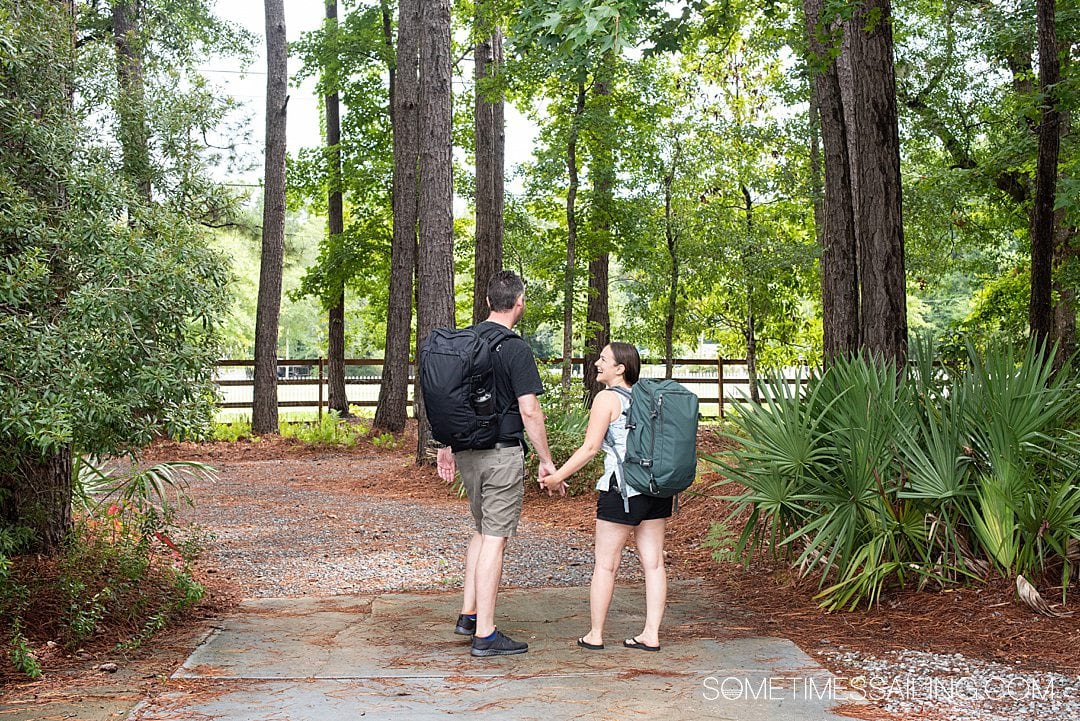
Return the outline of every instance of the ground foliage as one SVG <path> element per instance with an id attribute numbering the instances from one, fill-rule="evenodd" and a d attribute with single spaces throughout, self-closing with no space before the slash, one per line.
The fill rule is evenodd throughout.
<path id="1" fill-rule="evenodd" d="M 5 566 L 0 574 L 0 618 L 11 633 L 7 641 L 7 658 L 16 669 L 34 678 L 42 673 L 38 654 L 53 645 L 71 653 L 85 643 L 100 644 L 106 637 L 118 651 L 133 651 L 182 615 L 203 597 L 205 587 L 194 578 L 193 566 L 209 538 L 200 527 L 177 522 L 177 514 L 192 501 L 186 491 L 192 478 L 213 478 L 213 470 L 199 463 L 183 461 L 167 462 L 143 468 L 126 467 L 120 462 L 99 468 L 82 459 L 76 466 L 76 522 L 61 552 L 52 556 L 18 555 L 18 546 L 0 547 Z"/>
<path id="2" fill-rule="evenodd" d="M 862 358 L 839 360 L 809 379 L 802 394 L 783 383 L 767 384 L 763 406 L 743 406 L 735 420 L 739 445 L 727 458 L 711 458 L 728 477 L 746 486 L 736 499 L 738 512 L 747 511 L 737 549 L 748 558 L 757 548 L 795 563 L 803 574 L 819 579 L 819 600 L 830 609 L 876 603 L 897 587 L 949 587 L 958 583 L 1022 576 L 1066 602 L 1080 538 L 1080 488 L 1076 483 L 1080 460 L 1077 387 L 1070 368 L 1053 376 L 1052 364 L 1036 346 L 994 346 L 983 352 L 971 347 L 962 366 L 941 366 L 929 341 L 917 344 L 912 363 L 899 373 L 895 367 Z"/>

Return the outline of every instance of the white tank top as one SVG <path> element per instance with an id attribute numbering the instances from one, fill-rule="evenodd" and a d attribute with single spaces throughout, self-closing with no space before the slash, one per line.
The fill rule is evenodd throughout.
<path id="1" fill-rule="evenodd" d="M 616 391 L 609 391 L 616 394 L 620 401 L 623 412 L 613 421 L 609 424 L 608 433 L 602 446 L 605 452 L 603 477 L 597 482 L 596 489 L 601 492 L 610 490 L 613 486 L 612 477 L 621 478 L 621 474 L 618 470 L 618 459 L 615 452 L 618 451 L 618 457 L 625 458 L 627 434 L 626 422 L 630 401 L 623 393 Z M 641 495 L 638 491 L 627 485 L 626 492 L 627 497 Z M 615 444 L 615 450 L 608 444 L 612 438 Z M 618 488 L 618 483 L 614 483 L 614 487 Z"/>

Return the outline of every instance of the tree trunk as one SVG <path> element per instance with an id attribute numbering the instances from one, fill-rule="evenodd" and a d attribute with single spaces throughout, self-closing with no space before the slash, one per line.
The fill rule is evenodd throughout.
<path id="1" fill-rule="evenodd" d="M 614 210 L 615 172 L 613 150 L 611 144 L 612 130 L 606 126 L 611 120 L 611 80 L 615 58 L 609 51 L 601 60 L 594 83 L 594 97 L 599 126 L 593 135 L 590 171 L 592 178 L 592 207 L 589 215 L 592 259 L 589 264 L 589 286 L 583 372 L 587 406 L 591 406 L 592 401 L 601 389 L 597 384 L 595 363 L 610 337 L 609 294 L 609 257 L 608 253 Z"/>
<path id="2" fill-rule="evenodd" d="M 492 162 L 492 187 L 491 194 L 493 201 L 491 216 L 493 237 L 497 238 L 498 263 L 494 265 L 496 271 L 501 270 L 503 263 L 503 248 L 505 228 L 505 99 L 501 97 L 492 107 L 492 124 L 494 131 Z M 492 53 L 494 67 L 497 74 L 501 74 L 505 65 L 504 40 L 501 28 L 497 28 L 492 38 Z"/>
<path id="3" fill-rule="evenodd" d="M 1055 276 L 1054 285 L 1057 297 L 1054 309 L 1054 324 L 1052 340 L 1059 346 L 1054 359 L 1055 371 L 1060 370 L 1066 361 L 1074 355 L 1077 349 L 1076 328 L 1076 315 L 1077 295 L 1075 286 L 1062 277 L 1070 270 L 1075 268 L 1080 259 L 1075 246 L 1078 234 L 1076 226 L 1065 226 L 1059 225 L 1056 233 L 1057 241 L 1055 245 Z M 1064 209 L 1059 209 L 1054 216 L 1064 222 Z"/>
<path id="4" fill-rule="evenodd" d="M 27 550 L 52 555 L 61 548 L 72 527 L 72 503 L 73 487 L 71 446 L 64 446 L 59 450 L 43 457 L 26 454 L 18 458 L 13 469 L 0 473 L 0 519 L 3 526 L 29 528 L 34 534 Z"/>
<path id="5" fill-rule="evenodd" d="M 282 281 L 285 215 L 285 178 L 287 83 L 287 50 L 283 0 L 265 0 L 265 17 L 267 41 L 267 77 L 265 167 L 262 249 L 256 317 L 255 342 L 255 363 L 252 431 L 259 435 L 278 432 L 277 383 L 277 349 Z"/>
<path id="6" fill-rule="evenodd" d="M 328 394 L 328 408 L 338 412 L 342 418 L 349 415 L 345 381 L 345 282 L 340 273 L 330 274 L 334 284 L 332 294 L 333 302 L 328 312 L 328 346 L 327 350 Z M 330 157 L 328 177 L 328 220 L 329 242 L 331 246 L 339 246 L 344 232 L 341 153 L 340 142 L 340 106 L 338 88 L 340 77 L 330 77 L 332 91 L 324 97 L 326 129 L 326 142 Z M 328 39 L 337 53 L 338 0 L 326 0 L 325 10 L 329 35 Z M 333 66 L 335 75 L 339 64 L 335 61 Z"/>
<path id="7" fill-rule="evenodd" d="M 419 224 L 420 228 L 417 329 L 418 339 L 424 339 L 434 327 L 454 327 L 453 242 L 452 136 L 450 0 L 425 0 L 421 15 L 420 73 Z M 429 462 L 430 427 L 425 418 L 422 394 L 418 382 L 415 391 L 417 401 L 416 412 L 420 427 L 416 459 L 419 464 Z"/>
<path id="8" fill-rule="evenodd" d="M 837 28 L 837 23 L 823 19 L 824 0 L 803 0 L 813 78 L 812 99 L 818 113 L 824 154 L 824 204 L 820 229 L 823 331 L 823 351 L 826 359 L 855 354 L 860 343 L 858 258 L 855 230 L 851 166 L 849 152 L 848 125 L 843 103 L 839 71 L 836 61 L 830 59 L 834 40 L 827 43 L 830 28 Z"/>
<path id="9" fill-rule="evenodd" d="M 572 374 L 573 360 L 573 326 L 574 292 L 576 271 L 577 233 L 576 200 L 579 184 L 577 152 L 581 118 L 585 111 L 586 93 L 584 83 L 578 83 L 575 106 L 567 142 L 567 154 L 568 184 L 566 213 L 568 230 L 563 292 L 563 326 L 561 384 L 564 393 L 569 391 Z"/>
<path id="10" fill-rule="evenodd" d="M 1034 207 L 1031 225 L 1031 270 L 1029 320 L 1031 338 L 1038 343 L 1049 343 L 1053 329 L 1052 286 L 1052 270 L 1054 254 L 1054 212 L 1061 127 L 1057 96 L 1057 84 L 1060 79 L 1060 63 L 1056 30 L 1055 0 L 1036 0 L 1039 59 L 1039 81 L 1041 97 Z"/>
<path id="11" fill-rule="evenodd" d="M 1077 349 L 1076 326 L 1077 294 L 1075 284 L 1069 282 L 1069 278 L 1075 278 L 1074 272 L 1080 262 L 1080 252 L 1076 246 L 1079 229 L 1074 225 L 1068 225 L 1064 208 L 1060 208 L 1055 211 L 1055 252 L 1054 287 L 1057 300 L 1054 309 L 1054 326 L 1053 339 L 1059 349 L 1054 360 L 1055 372 L 1061 370 L 1065 362 L 1075 354 Z M 1063 140 L 1071 134 L 1071 112 L 1062 111 L 1060 134 Z M 1062 61 L 1061 72 L 1067 76 L 1071 70 L 1068 55 Z"/>
<path id="12" fill-rule="evenodd" d="M 486 300 L 486 288 L 489 279 L 502 268 L 503 243 L 504 173 L 503 165 L 504 157 L 503 100 L 484 96 L 484 79 L 501 73 L 502 38 L 501 30 L 493 24 L 491 3 L 477 3 L 476 18 L 476 30 L 483 38 L 476 45 L 474 51 L 475 83 L 475 128 L 476 182 L 475 208 L 476 214 L 473 308 L 473 322 L 478 323 L 488 316 L 489 310 Z"/>
<path id="13" fill-rule="evenodd" d="M 848 24 L 854 85 L 854 148 L 858 162 L 853 175 L 854 186 L 856 234 L 859 246 L 859 275 L 861 294 L 861 341 L 866 352 L 887 362 L 904 363 L 907 347 L 906 287 L 901 194 L 900 158 L 890 6 L 889 0 L 869 0 L 856 10 L 854 17 Z"/>
<path id="14" fill-rule="evenodd" d="M 591 406 L 592 401 L 601 389 L 597 384 L 595 363 L 604 347 L 610 342 L 610 325 L 608 301 L 609 271 L 609 255 L 605 252 L 589 263 L 589 300 L 587 308 L 587 331 L 589 335 L 585 345 L 583 376 L 586 389 L 586 405 Z"/>
<path id="15" fill-rule="evenodd" d="M 817 91 L 815 87 L 815 80 L 811 81 L 808 115 L 809 124 L 810 196 L 812 200 L 815 232 L 815 239 L 818 245 L 823 245 L 826 227 L 825 214 L 825 201 L 821 141 L 821 116 Z"/>
<path id="16" fill-rule="evenodd" d="M 678 233 L 673 216 L 672 207 L 672 191 L 680 155 L 680 143 L 676 137 L 671 167 L 663 180 L 665 207 L 665 238 L 668 255 L 671 264 L 669 278 L 669 290 L 665 313 L 664 337 L 665 353 L 665 379 L 673 378 L 674 354 L 674 330 L 677 307 L 680 272 L 678 249 Z"/>
<path id="17" fill-rule="evenodd" d="M 753 273 L 746 272 L 747 283 L 745 287 L 746 301 L 746 314 L 743 332 L 746 345 L 746 353 L 748 384 L 750 399 L 755 403 L 761 402 L 758 380 L 757 365 L 757 357 L 756 318 L 754 302 L 755 288 L 752 282 Z M 745 219 L 745 241 L 742 260 L 744 267 L 749 264 L 750 256 L 755 250 L 754 245 L 753 202 L 748 188 L 743 184 L 741 188 L 743 196 Z"/>
<path id="18" fill-rule="evenodd" d="M 327 383 L 328 387 L 327 404 L 329 409 L 335 411 L 343 418 L 350 416 L 345 380 L 345 305 L 344 286 L 342 282 L 337 290 L 339 300 L 328 311 Z"/>
<path id="19" fill-rule="evenodd" d="M 374 420 L 374 427 L 400 433 L 405 427 L 407 413 L 415 266 L 417 257 L 417 224 L 418 204 L 417 171 L 419 140 L 419 60 L 420 0 L 401 0 L 399 14 L 396 62 L 391 74 L 391 105 L 394 159 L 392 202 L 393 206 L 393 235 L 391 251 L 391 268 L 384 362 L 380 392 Z"/>
<path id="20" fill-rule="evenodd" d="M 151 202 L 152 194 L 151 179 L 152 175 L 143 70 L 143 47 L 144 39 L 140 37 L 139 18 L 141 11 L 141 0 L 115 0 L 112 4 L 112 29 L 115 47 L 119 93 L 116 111 L 119 122 L 119 139 L 121 146 L 123 175 L 147 203 Z"/>

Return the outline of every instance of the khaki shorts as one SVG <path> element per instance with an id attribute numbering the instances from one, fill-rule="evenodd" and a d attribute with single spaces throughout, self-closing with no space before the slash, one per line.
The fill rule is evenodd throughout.
<path id="1" fill-rule="evenodd" d="M 468 496 L 477 531 L 484 535 L 506 537 L 515 535 L 523 506 L 525 469 L 524 464 L 524 449 L 520 446 L 498 449 L 461 451 L 455 454 L 455 460 Z"/>

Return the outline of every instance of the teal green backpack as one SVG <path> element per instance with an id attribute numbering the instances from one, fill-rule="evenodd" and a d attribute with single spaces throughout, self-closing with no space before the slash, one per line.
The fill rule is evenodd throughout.
<path id="1" fill-rule="evenodd" d="M 628 485 L 644 495 L 664 498 L 675 496 L 686 489 L 693 483 L 696 473 L 696 440 L 698 420 L 698 397 L 676 381 L 660 379 L 640 379 L 632 386 L 632 392 L 617 387 L 613 389 L 630 400 L 626 424 L 628 430 L 625 457 L 620 458 L 617 452 L 622 477 L 619 482 L 624 501 L 624 508 L 629 512 L 626 489 Z M 609 432 L 605 442 L 614 449 L 614 444 Z"/>

